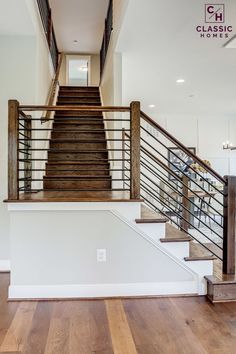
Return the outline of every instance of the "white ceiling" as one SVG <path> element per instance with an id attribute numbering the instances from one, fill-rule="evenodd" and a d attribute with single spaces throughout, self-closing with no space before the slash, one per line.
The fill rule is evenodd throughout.
<path id="1" fill-rule="evenodd" d="M 58 46 L 60 51 L 68 52 L 91 53 L 97 53 L 101 50 L 102 39 L 104 28 L 104 24 L 108 6 L 108 0 L 50 0 L 54 25 Z M 74 39 L 78 41 L 78 43 L 73 43 Z"/>
<path id="2" fill-rule="evenodd" d="M 34 35 L 34 29 L 32 21 L 30 17 L 26 1 L 22 0 L 0 0 L 0 35 L 23 35 L 21 36 L 28 35 Z"/>
<path id="3" fill-rule="evenodd" d="M 157 108 L 153 109 L 156 113 L 185 114 L 223 114 L 236 115 L 236 49 L 227 49 L 222 47 L 228 39 L 201 39 L 195 29 L 197 25 L 205 25 L 204 8 L 206 0 L 130 0 L 119 39 L 117 50 L 123 53 L 123 79 L 125 83 L 123 87 L 124 104 L 128 104 L 133 99 L 140 99 L 143 104 L 143 109 L 147 111 L 149 104 L 155 104 Z M 226 16 L 226 24 L 234 26 L 232 36 L 236 33 L 236 0 L 225 0 Z M 177 78 L 183 78 L 187 81 L 182 85 L 175 84 Z"/>

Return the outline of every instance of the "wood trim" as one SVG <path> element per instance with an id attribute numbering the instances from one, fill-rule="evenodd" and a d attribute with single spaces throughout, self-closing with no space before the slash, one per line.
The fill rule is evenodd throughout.
<path id="1" fill-rule="evenodd" d="M 225 176 L 227 183 L 224 188 L 224 217 L 223 240 L 223 274 L 235 274 L 235 231 L 236 209 L 236 176 Z"/>
<path id="2" fill-rule="evenodd" d="M 53 79 L 51 87 L 49 92 L 47 104 L 48 106 L 52 106 L 54 102 L 56 93 L 57 86 L 59 82 L 59 77 L 62 63 L 63 59 L 63 54 L 60 54 L 59 59 L 58 65 L 57 68 L 54 79 Z M 42 117 L 42 122 L 48 121 L 49 120 L 51 116 L 51 112 L 47 110 L 47 111 L 43 118 Z"/>
<path id="3" fill-rule="evenodd" d="M 72 111 L 85 111 L 106 112 L 130 112 L 130 107 L 120 106 L 73 106 L 69 105 L 61 106 L 63 105 L 57 106 L 48 105 L 42 106 L 44 105 L 37 106 L 31 105 L 28 105 L 24 106 L 19 106 L 20 111 L 46 111 L 44 110 L 51 111 L 67 111 L 65 110 Z"/>
<path id="4" fill-rule="evenodd" d="M 18 181 L 18 125 L 18 114 L 19 102 L 16 100 L 9 100 L 8 103 L 8 199 L 13 200 L 19 200 Z"/>
<path id="5" fill-rule="evenodd" d="M 131 103 L 130 108 L 130 114 L 131 136 L 130 140 L 131 148 L 130 155 L 131 161 L 130 166 L 131 170 L 130 175 L 130 182 L 131 196 L 129 197 L 136 199 L 136 198 L 140 198 L 140 102 L 136 101 L 135 101 Z"/>
<path id="6" fill-rule="evenodd" d="M 185 146 L 173 136 L 169 133 L 162 127 L 142 111 L 141 112 L 141 117 L 147 122 L 157 129 L 162 132 L 162 134 L 175 144 L 177 146 L 194 159 L 194 161 L 196 161 L 206 170 L 210 173 L 218 180 L 222 183 L 225 184 L 225 179 L 221 176 L 214 170 L 202 161 L 198 156 L 193 153 Z"/>

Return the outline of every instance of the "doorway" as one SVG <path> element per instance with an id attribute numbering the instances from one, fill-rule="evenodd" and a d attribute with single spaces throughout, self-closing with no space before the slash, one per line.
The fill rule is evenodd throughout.
<path id="1" fill-rule="evenodd" d="M 70 55 L 66 57 L 66 66 L 67 76 L 66 74 L 67 80 L 66 79 L 68 87 L 69 86 L 90 86 L 90 56 L 86 56 Z"/>

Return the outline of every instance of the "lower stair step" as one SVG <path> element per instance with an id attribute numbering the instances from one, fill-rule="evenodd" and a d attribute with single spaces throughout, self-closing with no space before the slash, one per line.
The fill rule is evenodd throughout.
<path id="1" fill-rule="evenodd" d="M 183 259 L 187 262 L 192 261 L 213 261 L 217 259 L 215 256 L 192 256 L 188 257 L 186 257 Z"/>
<path id="2" fill-rule="evenodd" d="M 61 150 L 63 151 L 55 150 L 57 151 L 49 150 L 48 155 L 48 161 L 76 161 L 87 161 L 89 162 L 94 161 L 107 160 L 108 158 L 108 152 L 106 151 L 86 151 L 88 150 L 82 151 L 83 150 L 77 151 L 69 151 L 71 150 L 65 151 Z M 107 161 L 102 161 L 105 162 Z"/>
<path id="3" fill-rule="evenodd" d="M 102 176 L 61 176 L 55 175 L 53 176 L 48 176 L 44 177 L 44 188 L 45 190 L 56 189 L 73 190 L 73 189 L 77 190 L 78 189 L 89 190 L 93 189 L 102 190 L 102 189 L 107 190 L 111 189 L 111 177 L 109 176 L 104 177 Z"/>
<path id="4" fill-rule="evenodd" d="M 57 111 L 57 112 L 56 116 L 59 117 L 72 117 L 70 116 L 77 117 L 103 117 L 103 115 L 101 111 L 89 111 L 81 110 L 83 111 L 71 110 L 60 110 L 62 111 Z"/>
<path id="5" fill-rule="evenodd" d="M 80 140 L 73 139 L 69 140 L 65 140 L 61 139 L 60 141 L 59 139 L 57 140 L 56 139 L 50 141 L 50 149 L 54 149 L 71 150 L 79 150 L 83 149 L 92 150 L 99 149 L 97 150 L 106 149 L 106 141 L 104 140 L 99 141 L 85 140 L 80 141 Z"/>
<path id="6" fill-rule="evenodd" d="M 80 101 L 78 98 L 78 100 L 73 102 L 69 101 L 57 101 L 57 105 L 68 106 L 74 106 L 72 105 L 77 106 L 101 106 L 101 103 L 96 101 L 89 100 L 85 101 Z"/>
<path id="7" fill-rule="evenodd" d="M 235 275 L 229 276 L 231 275 L 223 275 L 221 279 L 215 276 L 205 276 L 205 278 L 207 282 L 207 295 L 211 302 L 215 303 L 220 302 L 225 302 L 236 301 L 236 279 Z"/>
<path id="8" fill-rule="evenodd" d="M 74 130 L 68 131 L 60 131 L 56 130 L 58 131 L 52 131 L 51 135 L 51 139 L 53 140 L 58 139 L 75 139 L 79 140 L 92 139 L 98 140 L 96 139 L 101 139 L 105 140 L 105 132 L 99 131 L 101 132 L 89 131 L 82 131 L 84 132 L 78 131 L 72 131 Z"/>

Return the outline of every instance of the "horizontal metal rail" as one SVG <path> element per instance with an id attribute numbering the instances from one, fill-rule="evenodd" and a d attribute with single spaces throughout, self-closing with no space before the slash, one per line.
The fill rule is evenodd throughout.
<path id="1" fill-rule="evenodd" d="M 205 170 L 209 172 L 219 181 L 224 185 L 226 183 L 225 179 L 221 176 L 214 170 L 210 167 L 203 161 L 197 156 L 193 153 L 185 146 L 162 127 L 143 112 L 141 110 L 141 117 L 148 123 L 158 130 L 167 138 L 173 143 L 180 148 L 187 154 L 192 157 L 194 161 L 197 161 Z"/>

